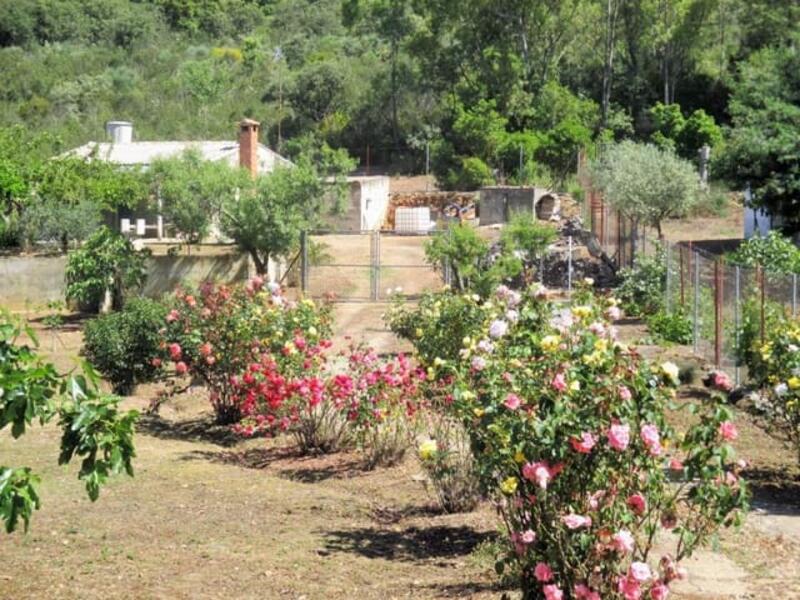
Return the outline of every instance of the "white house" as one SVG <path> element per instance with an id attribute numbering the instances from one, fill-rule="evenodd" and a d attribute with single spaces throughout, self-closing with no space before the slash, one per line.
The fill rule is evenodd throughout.
<path id="1" fill-rule="evenodd" d="M 108 161 L 123 167 L 148 168 L 155 160 L 177 156 L 190 149 L 196 150 L 204 160 L 226 162 L 232 166 L 240 166 L 249 170 L 253 176 L 270 172 L 279 166 L 291 166 L 291 162 L 258 141 L 259 137 L 260 123 L 250 119 L 244 119 L 239 124 L 238 141 L 134 141 L 133 123 L 125 121 L 111 121 L 105 126 L 110 142 L 90 142 L 67 152 L 63 155 Z M 327 225 L 335 229 L 356 229 L 369 230 L 381 227 L 388 205 L 389 181 L 387 177 L 348 177 L 350 192 L 350 203 L 343 215 L 329 219 Z M 118 215 L 120 230 L 141 238 L 164 239 L 164 225 L 162 215 L 138 211 L 122 212 Z"/>

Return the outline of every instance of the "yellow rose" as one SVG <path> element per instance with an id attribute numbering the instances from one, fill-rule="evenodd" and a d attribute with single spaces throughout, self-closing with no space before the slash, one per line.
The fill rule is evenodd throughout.
<path id="1" fill-rule="evenodd" d="M 432 459 L 438 450 L 438 443 L 434 440 L 430 439 L 423 442 L 419 445 L 418 451 L 419 457 L 423 460 L 428 460 Z"/>
<path id="2" fill-rule="evenodd" d="M 669 379 L 672 384 L 677 385 L 679 384 L 679 369 L 677 365 L 671 362 L 666 362 L 661 365 L 661 372 Z"/>
<path id="3" fill-rule="evenodd" d="M 507 495 L 511 495 L 517 490 L 518 482 L 515 477 L 508 477 L 500 484 L 500 488 L 503 493 Z"/>
<path id="4" fill-rule="evenodd" d="M 581 385 L 579 381 L 575 380 L 574 380 L 569 383 L 569 390 L 575 392 L 580 390 L 581 389 Z"/>
<path id="5" fill-rule="evenodd" d="M 572 309 L 572 315 L 579 319 L 584 319 L 590 316 L 592 312 L 591 306 L 578 306 L 573 308 Z"/>
<path id="6" fill-rule="evenodd" d="M 317 327 L 311 326 L 308 330 L 308 334 L 312 336 L 316 336 L 318 332 L 316 328 Z"/>
<path id="7" fill-rule="evenodd" d="M 472 400 L 476 398 L 476 394 L 468 390 L 466 390 L 461 392 L 461 398 L 466 401 Z"/>
<path id="8" fill-rule="evenodd" d="M 514 461 L 519 464 L 523 464 L 526 462 L 526 458 L 524 454 L 520 451 L 517 451 L 514 456 Z"/>
<path id="9" fill-rule="evenodd" d="M 435 357 L 434 360 L 434 365 L 436 366 L 440 366 L 444 364 L 445 362 L 444 360 L 439 357 Z"/>
<path id="10" fill-rule="evenodd" d="M 598 352 L 603 352 L 607 351 L 608 347 L 608 340 L 606 339 L 599 339 L 595 341 L 594 346 L 595 350 L 600 351 Z"/>
<path id="11" fill-rule="evenodd" d="M 800 380 L 797 376 L 793 376 L 787 380 L 788 387 L 793 390 L 800 388 Z"/>
<path id="12" fill-rule="evenodd" d="M 553 352 L 557 350 L 560 344 L 561 340 L 560 336 L 556 335 L 549 335 L 544 337 L 543 337 L 540 343 L 541 348 L 546 352 Z"/>
<path id="13" fill-rule="evenodd" d="M 484 410 L 485 409 L 477 407 L 479 408 L 475 408 L 473 411 L 476 417 L 482 417 L 484 414 Z"/>
<path id="14" fill-rule="evenodd" d="M 416 328 L 415 331 L 415 337 L 419 338 L 422 337 L 423 333 L 423 330 L 420 328 Z"/>

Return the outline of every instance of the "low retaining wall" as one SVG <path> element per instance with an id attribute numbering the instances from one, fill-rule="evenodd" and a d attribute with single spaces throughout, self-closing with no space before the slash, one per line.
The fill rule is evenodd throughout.
<path id="1" fill-rule="evenodd" d="M 64 300 L 66 256 L 1 256 L 0 261 L 0 306 L 15 311 L 39 311 L 44 309 L 47 301 Z M 171 292 L 181 283 L 195 285 L 207 280 L 228 283 L 246 280 L 253 271 L 247 256 L 238 252 L 207 255 L 201 253 L 150 257 L 148 279 L 143 292 L 146 296 L 156 298 Z"/>

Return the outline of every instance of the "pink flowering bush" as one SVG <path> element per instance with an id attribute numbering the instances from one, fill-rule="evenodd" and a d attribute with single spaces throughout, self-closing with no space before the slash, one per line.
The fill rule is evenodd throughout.
<path id="1" fill-rule="evenodd" d="M 231 287 L 206 283 L 197 290 L 178 290 L 166 318 L 163 348 L 178 375 L 187 375 L 207 385 L 211 402 L 219 424 L 230 424 L 238 422 L 254 402 L 252 382 L 263 377 L 264 371 L 286 378 L 305 376 L 305 385 L 313 387 L 313 374 L 318 362 L 317 357 L 329 344 L 331 319 L 329 306 L 317 306 L 310 300 L 295 302 L 287 300 L 276 286 L 266 287 L 259 276 L 244 285 Z"/>
<path id="2" fill-rule="evenodd" d="M 689 430 L 678 436 L 664 417 L 678 383 L 677 367 L 669 363 L 656 367 L 643 360 L 636 351 L 617 341 L 613 324 L 606 319 L 615 315 L 613 299 L 595 300 L 586 290 L 576 295 L 577 305 L 557 309 L 538 294 L 526 292 L 520 298 L 502 290 L 488 304 L 482 334 L 465 341 L 459 359 L 438 364 L 436 376 L 454 376 L 452 410 L 465 424 L 482 484 L 496 504 L 508 536 L 508 551 L 496 564 L 498 572 L 508 571 L 518 578 L 525 599 L 665 599 L 673 581 L 685 575 L 678 563 L 722 527 L 737 524 L 747 504 L 746 484 L 740 479 L 730 443 L 737 436 L 729 409 L 718 399 L 705 404 Z M 661 549 L 669 542 L 672 552 L 652 556 L 657 538 Z"/>

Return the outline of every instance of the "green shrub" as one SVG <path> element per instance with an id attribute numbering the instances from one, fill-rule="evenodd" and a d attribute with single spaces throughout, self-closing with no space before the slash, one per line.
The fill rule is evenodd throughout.
<path id="1" fill-rule="evenodd" d="M 788 238 L 776 231 L 770 231 L 766 237 L 756 236 L 742 243 L 735 252 L 729 254 L 728 258 L 733 264 L 745 267 L 761 267 L 768 272 L 777 273 L 800 273 L 800 249 Z"/>
<path id="2" fill-rule="evenodd" d="M 471 295 L 447 292 L 427 293 L 415 307 L 408 307 L 399 300 L 387 314 L 386 319 L 391 330 L 400 337 L 409 341 L 414 345 L 417 358 L 423 367 L 433 366 L 438 360 L 457 360 L 465 339 L 473 337 L 485 319 L 486 308 Z"/>
<path id="3" fill-rule="evenodd" d="M 624 269 L 620 271 L 621 282 L 616 293 L 617 297 L 621 300 L 623 309 L 628 315 L 639 316 L 654 314 L 662 308 L 664 301 L 664 291 L 666 283 L 666 269 L 665 250 L 660 247 L 654 256 L 640 256 L 632 268 Z"/>
<path id="4" fill-rule="evenodd" d="M 143 250 L 137 251 L 129 240 L 104 226 L 89 237 L 81 247 L 68 255 L 66 270 L 66 299 L 77 301 L 81 307 L 97 312 L 107 290 L 112 292 L 114 308 L 122 308 L 125 293 L 144 285 L 147 276 L 145 261 L 150 251 Z"/>
<path id="5" fill-rule="evenodd" d="M 693 339 L 693 326 L 691 320 L 687 317 L 683 311 L 679 310 L 669 313 L 662 310 L 648 317 L 647 321 L 648 329 L 656 339 L 657 342 L 670 342 L 680 344 L 690 344 Z"/>
<path id="6" fill-rule="evenodd" d="M 128 302 L 122 311 L 101 316 L 88 322 L 84 332 L 84 352 L 88 359 L 95 367 L 113 386 L 115 393 L 129 394 L 134 385 L 152 380 L 160 371 L 160 356 L 162 352 L 159 348 L 162 338 L 160 331 L 165 326 L 166 308 L 159 303 L 149 299 L 137 298 Z"/>

